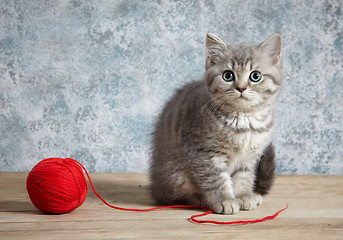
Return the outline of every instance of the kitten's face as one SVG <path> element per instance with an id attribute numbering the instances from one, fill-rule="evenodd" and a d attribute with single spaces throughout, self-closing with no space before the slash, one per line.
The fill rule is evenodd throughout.
<path id="1" fill-rule="evenodd" d="M 239 45 L 228 45 L 216 36 L 209 33 L 207 36 L 206 48 L 207 47 L 206 79 L 209 92 L 212 99 L 220 108 L 239 112 L 248 112 L 253 111 L 262 106 L 273 104 L 275 98 L 278 94 L 282 79 L 281 42 L 281 37 L 278 33 L 274 35 L 266 41 L 259 45 L 237 44 Z"/>

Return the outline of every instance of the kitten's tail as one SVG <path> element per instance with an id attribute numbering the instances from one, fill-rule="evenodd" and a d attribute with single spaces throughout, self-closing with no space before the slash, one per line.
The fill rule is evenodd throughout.
<path id="1" fill-rule="evenodd" d="M 268 194 L 268 192 L 271 188 L 273 184 L 275 176 L 275 170 L 276 166 L 275 161 L 275 156 L 274 147 L 271 143 L 265 150 L 263 154 L 262 155 L 256 170 L 256 176 L 255 181 L 254 192 L 258 193 L 262 195 Z"/>

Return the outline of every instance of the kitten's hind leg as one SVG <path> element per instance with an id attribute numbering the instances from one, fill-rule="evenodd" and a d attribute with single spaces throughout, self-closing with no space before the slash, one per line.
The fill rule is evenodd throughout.
<path id="1" fill-rule="evenodd" d="M 204 206 L 204 204 L 200 195 L 196 193 L 194 194 L 193 194 L 188 197 L 187 198 L 187 204 L 193 206 L 205 207 Z"/>
<path id="2" fill-rule="evenodd" d="M 194 187 L 190 181 L 186 174 L 185 175 L 182 171 L 178 171 L 173 173 L 167 174 L 154 174 L 151 180 L 151 194 L 154 199 L 159 203 L 163 205 L 186 204 L 193 204 L 198 206 L 201 203 L 199 198 L 196 197 L 195 192 L 196 192 Z"/>
<path id="3" fill-rule="evenodd" d="M 254 186 L 254 192 L 263 195 L 267 194 L 268 192 L 271 188 L 273 184 L 275 177 L 275 170 L 276 166 L 275 161 L 275 155 L 274 148 L 272 144 L 270 144 L 265 150 L 261 157 L 256 170 L 256 174 Z"/>

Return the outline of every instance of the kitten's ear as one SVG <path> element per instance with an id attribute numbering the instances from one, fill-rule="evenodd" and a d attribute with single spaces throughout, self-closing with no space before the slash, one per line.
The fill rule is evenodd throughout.
<path id="1" fill-rule="evenodd" d="M 282 52 L 282 38 L 280 34 L 275 34 L 259 45 L 259 47 L 263 54 L 266 59 L 272 64 L 276 64 L 280 61 Z"/>
<path id="2" fill-rule="evenodd" d="M 206 37 L 206 47 L 208 60 L 209 60 L 213 63 L 215 63 L 220 59 L 223 57 L 225 50 L 227 47 L 227 45 L 218 37 L 214 34 L 212 33 L 208 33 Z"/>

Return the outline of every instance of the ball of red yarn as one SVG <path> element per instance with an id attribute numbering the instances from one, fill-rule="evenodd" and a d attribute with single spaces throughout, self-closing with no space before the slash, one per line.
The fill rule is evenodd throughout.
<path id="1" fill-rule="evenodd" d="M 60 158 L 48 158 L 38 163 L 31 171 L 28 175 L 26 183 L 28 193 L 31 200 L 35 207 L 44 212 L 58 214 L 70 212 L 82 205 L 87 195 L 87 183 L 82 169 L 75 160 L 68 158 L 64 159 Z"/>

